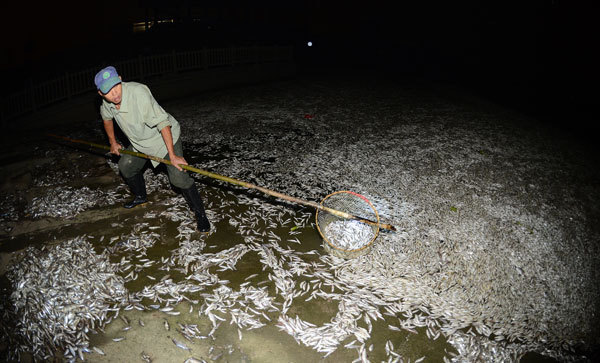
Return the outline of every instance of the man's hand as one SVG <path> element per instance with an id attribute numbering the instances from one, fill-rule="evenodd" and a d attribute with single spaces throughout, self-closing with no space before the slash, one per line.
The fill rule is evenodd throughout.
<path id="1" fill-rule="evenodd" d="M 169 156 L 169 158 L 171 162 L 179 171 L 183 171 L 183 170 L 180 165 L 188 165 L 187 161 L 182 157 L 180 157 L 176 155 L 171 155 L 173 156 Z"/>
<path id="2" fill-rule="evenodd" d="M 111 142 L 110 149 L 110 153 L 114 154 L 119 156 L 120 154 L 119 150 L 122 149 L 123 149 L 123 147 L 120 143 L 116 142 L 112 143 Z"/>
<path id="3" fill-rule="evenodd" d="M 114 131 L 114 127 L 112 119 L 108 120 L 103 120 L 104 129 L 105 129 L 110 145 L 110 154 L 114 154 L 119 156 L 120 154 L 119 150 L 124 148 L 123 147 L 120 143 L 119 144 L 116 140 Z"/>

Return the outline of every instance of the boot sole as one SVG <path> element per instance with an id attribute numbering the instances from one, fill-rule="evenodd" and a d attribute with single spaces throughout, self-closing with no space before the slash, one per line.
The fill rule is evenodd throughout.
<path id="1" fill-rule="evenodd" d="M 137 204 L 133 206 L 129 207 L 123 206 L 123 208 L 128 209 L 133 209 L 139 206 L 143 206 L 147 204 L 148 204 L 148 200 L 147 202 Z"/>

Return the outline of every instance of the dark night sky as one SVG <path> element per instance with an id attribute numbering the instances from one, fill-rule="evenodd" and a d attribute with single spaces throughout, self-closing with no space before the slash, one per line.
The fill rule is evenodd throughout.
<path id="1" fill-rule="evenodd" d="M 187 15 L 187 3 L 192 16 L 225 20 L 231 23 L 257 23 L 276 32 L 293 28 L 338 42 L 351 42 L 357 46 L 378 48 L 381 52 L 392 51 L 394 46 L 408 45 L 420 48 L 436 49 L 447 54 L 519 50 L 523 61 L 531 60 L 534 55 L 544 55 L 551 47 L 564 48 L 576 57 L 591 48 L 593 16 L 590 7 L 570 4 L 565 0 L 507 1 L 401 1 L 394 5 L 377 5 L 378 1 L 363 1 L 359 2 L 331 0 L 279 1 L 252 1 L 228 0 L 217 2 L 194 0 L 123 0 L 117 2 L 69 1 L 47 2 L 34 2 L 22 1 L 4 5 L 3 34 L 11 34 L 3 40 L 2 67 L 9 67 L 102 41 L 117 42 L 116 36 L 130 29 L 132 21 L 144 19 L 146 3 L 151 17 L 155 8 L 159 10 L 160 16 Z"/>
<path id="2" fill-rule="evenodd" d="M 14 2 L 3 2 L 2 11 L 4 18 L 2 22 L 2 33 L 5 34 L 3 45 L 2 68 L 18 68 L 30 63 L 34 69 L 41 66 L 42 61 L 57 57 L 61 57 L 66 51 L 70 51 L 99 42 L 106 36 L 110 37 L 114 34 L 116 29 L 125 27 L 130 20 L 131 9 L 121 12 L 100 2 L 50 1 L 18 1 Z"/>
<path id="3" fill-rule="evenodd" d="M 338 66 L 375 68 L 403 76 L 425 77 L 469 85 L 500 97 L 533 100 L 541 107 L 559 102 L 586 110 L 596 103 L 598 74 L 598 59 L 595 55 L 598 31 L 591 2 L 556 0 L 512 1 L 400 1 L 395 5 L 374 1 L 305 0 L 301 1 L 258 1 L 226 0 L 217 2 L 196 0 L 123 0 L 111 2 L 76 1 L 4 3 L 2 29 L 4 35 L 1 68 L 13 76 L 35 78 L 49 70 L 60 73 L 81 65 L 94 65 L 118 56 L 120 47 L 153 53 L 168 47 L 170 42 L 163 39 L 142 47 L 131 34 L 131 24 L 158 10 L 159 16 L 183 19 L 188 15 L 235 29 L 230 37 L 255 31 L 253 40 L 289 40 L 298 45 L 307 40 L 313 40 L 315 45 L 303 60 Z"/>

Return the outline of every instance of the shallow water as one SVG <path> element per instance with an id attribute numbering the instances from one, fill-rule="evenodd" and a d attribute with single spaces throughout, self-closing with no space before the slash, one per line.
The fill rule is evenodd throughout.
<path id="1" fill-rule="evenodd" d="M 325 359 L 321 354 L 297 342 L 291 337 L 273 326 L 273 322 L 277 321 L 278 312 L 267 313 L 272 322 L 265 327 L 253 330 L 241 330 L 243 339 L 239 339 L 238 328 L 227 321 L 218 328 L 213 339 L 188 341 L 174 330 L 178 323 L 197 324 L 205 334 L 212 328 L 209 319 L 197 314 L 197 306 L 185 302 L 178 305 L 176 309 L 181 315 L 174 317 L 161 312 L 138 312 L 134 310 L 122 313 L 134 322 L 140 319 L 146 323 L 144 328 L 138 326 L 124 333 L 119 330 L 122 321 L 116 320 L 107 327 L 105 338 L 123 336 L 127 339 L 118 343 L 104 339 L 104 344 L 98 345 L 107 353 L 106 360 L 113 353 L 121 359 L 137 359 L 142 350 L 158 361 L 165 359 L 184 360 L 189 357 L 209 359 L 223 353 L 222 359 L 229 361 L 291 362 L 312 361 L 327 361 L 331 362 L 350 361 L 357 358 L 356 348 L 344 348 L 352 339 L 345 339 L 336 351 Z M 406 332 L 391 332 L 387 327 L 393 320 L 374 322 L 372 336 L 367 345 L 374 344 L 368 356 L 371 361 L 388 360 L 384 347 L 387 340 L 392 341 L 400 356 L 414 360 L 425 355 L 429 361 L 437 361 L 454 349 L 441 338 L 435 341 L 428 339 L 423 329 L 417 334 Z M 227 286 L 238 290 L 240 285 L 249 281 L 253 284 L 268 281 L 268 271 L 264 271 L 258 255 L 248 253 L 235 264 L 235 270 L 216 272 L 220 279 L 228 281 Z M 316 325 L 327 324 L 338 311 L 338 303 L 332 299 L 295 299 L 288 312 L 291 317 L 298 316 L 302 319 Z M 196 236 L 207 245 L 206 251 L 214 254 L 244 242 L 238 232 L 224 219 L 214 225 L 217 231 L 209 236 Z M 148 249 L 146 255 L 149 259 L 157 261 L 170 256 L 169 251 L 177 246 L 177 240 L 170 237 L 176 235 L 175 223 L 166 221 L 160 225 L 161 242 Z M 294 230 L 300 233 L 294 236 L 302 243 L 287 243 L 290 248 L 298 252 L 317 251 L 322 254 L 320 236 L 314 226 L 308 225 Z M 207 206 L 235 201 L 235 194 L 221 200 L 222 191 L 216 189 L 213 194 L 209 188 L 203 188 Z M 159 280 L 167 274 L 176 281 L 185 276 L 175 271 L 161 271 L 157 265 L 143 271 Z M 126 286 L 130 292 L 137 292 L 152 281 L 140 274 L 137 280 L 129 282 Z M 228 214 L 243 215 L 249 211 L 247 206 L 233 204 L 228 207 Z M 289 226 L 268 229 L 278 236 L 287 236 L 291 230 Z M 191 352 L 176 348 L 169 337 L 174 337 L 191 348 Z M 302 258 L 308 262 L 318 262 L 318 255 L 306 255 Z M 269 294 L 277 295 L 272 283 L 266 283 Z M 295 279 L 297 284 L 311 279 L 299 276 Z M 201 294 L 188 294 L 191 299 L 201 299 Z M 171 330 L 165 331 L 164 320 L 169 322 Z M 124 219 L 124 224 L 132 223 L 131 219 Z M 260 202 L 269 204 L 269 197 Z M 113 259 L 118 260 L 123 256 L 115 255 Z M 314 217 L 308 221 L 314 223 Z M 250 275 L 257 275 L 248 280 Z"/>
<path id="2" fill-rule="evenodd" d="M 343 347 L 354 339 L 349 338 L 342 341 L 338 349 L 325 359 L 323 354 L 296 342 L 292 337 L 274 326 L 279 312 L 266 312 L 271 321 L 264 327 L 250 330 L 240 329 L 230 321 L 226 314 L 220 314 L 226 319 L 214 333 L 214 338 L 187 340 L 178 330 L 178 324 L 196 324 L 205 335 L 213 328 L 208 318 L 198 314 L 198 305 L 184 301 L 173 306 L 182 314 L 175 316 L 149 308 L 149 311 L 121 310 L 119 315 L 130 321 L 129 325 L 121 318 L 115 318 L 100 332 L 90 335 L 90 346 L 100 348 L 106 355 L 102 356 L 96 352 L 85 354 L 86 361 L 139 361 L 144 353 L 154 361 L 183 361 L 190 357 L 207 360 L 276 362 L 283 361 L 350 361 L 357 358 L 357 349 Z M 101 218 L 104 206 L 88 211 L 100 219 L 88 222 L 57 223 L 57 228 L 23 235 L 2 246 L 8 248 L 12 245 L 55 243 L 85 234 L 98 253 L 110 247 L 118 249 L 110 255 L 111 262 L 117 263 L 123 258 L 134 261 L 138 256 L 158 263 L 139 271 L 137 279 L 125 282 L 125 286 L 132 295 L 168 276 L 175 282 L 184 280 L 186 274 L 173 270 L 166 271 L 160 261 L 168 259 L 179 245 L 178 230 L 180 223 L 169 219 L 169 206 L 162 205 L 162 200 L 177 196 L 171 191 L 162 189 L 150 195 L 151 202 L 130 211 L 110 206 L 107 213 Z M 227 216 L 220 216 L 213 224 L 215 231 L 209 235 L 193 233 L 188 238 L 206 243 L 205 251 L 214 254 L 245 242 L 239 231 L 229 223 L 228 216 L 251 216 L 253 207 L 281 210 L 270 215 L 280 216 L 284 220 L 294 218 L 304 221 L 304 225 L 288 223 L 284 226 L 273 225 L 274 220 L 263 219 L 254 226 L 258 230 L 273 232 L 273 236 L 283 240 L 293 232 L 294 242 L 281 242 L 282 246 L 294 252 L 315 252 L 301 257 L 307 263 L 318 263 L 320 254 L 326 253 L 321 248 L 322 239 L 314 225 L 314 218 L 307 210 L 293 206 L 278 207 L 278 202 L 267 197 L 253 196 L 250 204 L 236 204 L 237 198 L 236 191 L 225 191 L 217 187 L 205 186 L 201 191 L 209 212 L 211 208 L 222 209 L 226 204 Z M 371 339 L 366 341 L 367 348 L 372 345 L 367 357 L 372 360 L 388 360 L 384 344 L 389 340 L 394 344 L 396 353 L 412 360 L 425 356 L 432 361 L 438 361 L 453 348 L 442 338 L 432 342 L 421 329 L 418 334 L 406 332 L 392 332 L 388 328 L 393 319 L 373 322 Z M 277 292 L 269 277 L 269 273 L 256 253 L 246 253 L 235 265 L 235 270 L 217 271 L 216 267 L 210 269 L 233 290 L 239 289 L 241 284 L 266 286 L 270 295 L 277 296 Z M 295 299 L 287 314 L 291 317 L 298 317 L 312 324 L 321 325 L 328 323 L 338 311 L 337 300 L 314 298 L 310 299 L 306 297 Z M 147 248 L 119 250 L 119 242 L 149 232 L 155 233 L 154 242 Z M 185 295 L 191 299 L 202 301 L 204 291 Z M 176 346 L 170 338 L 174 338 L 192 349 L 188 352 Z M 297 276 L 296 283 L 307 282 L 312 278 Z M 144 298 L 141 303 L 148 306 L 155 302 Z M 170 330 L 165 330 L 164 321 L 169 323 Z M 116 343 L 112 339 L 121 337 L 125 339 Z M 367 327 L 363 320 L 358 326 Z M 300 219 L 294 208 L 302 214 Z M 126 326 L 130 326 L 130 330 L 122 331 Z M 327 292 L 342 292 L 332 289 Z"/>

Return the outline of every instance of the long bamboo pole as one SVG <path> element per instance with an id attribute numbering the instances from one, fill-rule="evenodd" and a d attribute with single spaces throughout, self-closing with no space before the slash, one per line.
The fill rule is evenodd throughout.
<path id="1" fill-rule="evenodd" d="M 372 225 L 377 225 L 381 228 L 393 231 L 396 231 L 396 228 L 390 224 L 383 223 L 356 216 L 342 211 L 323 206 L 315 202 L 300 199 L 266 188 L 243 181 L 187 165 L 179 165 L 184 169 L 211 178 L 248 188 L 258 190 L 268 195 L 288 201 L 312 207 L 317 209 L 337 216 L 342 218 L 358 220 L 358 221 Z M 47 135 L 51 137 L 67 141 L 86 145 L 101 149 L 110 150 L 109 146 L 52 134 Z M 170 161 L 162 158 L 138 152 L 121 149 L 120 153 L 128 154 L 134 156 L 152 160 L 169 165 L 173 165 Z"/>

